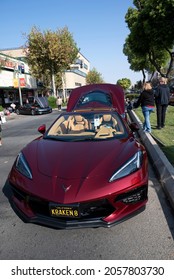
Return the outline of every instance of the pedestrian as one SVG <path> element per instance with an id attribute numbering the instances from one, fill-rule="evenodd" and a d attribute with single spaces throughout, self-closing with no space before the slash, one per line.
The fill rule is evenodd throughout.
<path id="1" fill-rule="evenodd" d="M 154 113 L 155 107 L 154 96 L 154 92 L 153 90 L 150 82 L 145 82 L 143 89 L 143 90 L 140 95 L 137 101 L 137 102 L 134 103 L 134 107 L 136 108 L 140 106 L 141 104 L 142 111 L 144 118 L 143 128 L 144 132 L 152 133 L 151 132 L 151 130 L 150 115 L 153 111 Z"/>
<path id="2" fill-rule="evenodd" d="M 17 105 L 13 103 L 9 106 L 12 108 L 12 112 L 15 112 L 16 106 Z"/>
<path id="3" fill-rule="evenodd" d="M 58 105 L 58 110 L 61 111 L 62 102 L 62 98 L 59 96 L 58 95 L 56 102 L 57 107 Z"/>
<path id="4" fill-rule="evenodd" d="M 2 146 L 2 125 L 1 114 L 0 117 L 0 146 Z"/>
<path id="5" fill-rule="evenodd" d="M 155 95 L 156 110 L 157 114 L 157 129 L 160 129 L 164 127 L 165 125 L 166 114 L 167 108 L 169 104 L 170 94 L 170 90 L 167 84 L 167 80 L 165 77 L 161 77 L 159 80 L 159 84 L 156 90 Z"/>

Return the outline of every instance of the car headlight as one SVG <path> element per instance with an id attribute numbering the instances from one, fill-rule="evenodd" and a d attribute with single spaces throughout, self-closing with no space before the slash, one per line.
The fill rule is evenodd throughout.
<path id="1" fill-rule="evenodd" d="M 16 168 L 21 174 L 30 179 L 32 179 L 32 174 L 28 164 L 23 154 L 21 153 L 20 152 L 17 158 L 15 166 Z"/>
<path id="2" fill-rule="evenodd" d="M 118 170 L 113 174 L 109 181 L 110 182 L 111 182 L 118 179 L 126 176 L 138 170 L 142 165 L 143 155 L 142 151 L 139 151 L 131 158 Z"/>

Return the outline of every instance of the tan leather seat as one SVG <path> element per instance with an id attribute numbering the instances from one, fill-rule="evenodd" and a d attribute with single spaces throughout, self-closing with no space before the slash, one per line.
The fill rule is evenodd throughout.
<path id="1" fill-rule="evenodd" d="M 60 134 L 67 134 L 68 122 L 66 119 L 65 121 L 60 124 L 59 128 Z M 58 131 L 58 133 L 59 133 L 59 132 Z"/>
<path id="2" fill-rule="evenodd" d="M 117 121 L 111 116 L 113 115 L 107 114 L 109 115 L 105 114 L 103 116 L 102 124 L 100 125 L 107 125 L 113 128 L 115 128 L 116 124 L 117 126 Z"/>
<path id="3" fill-rule="evenodd" d="M 79 132 L 77 131 L 81 132 L 87 130 L 85 129 L 89 129 L 88 122 L 85 118 L 80 115 L 77 115 L 73 117 L 72 118 L 69 122 L 69 128 L 68 126 L 70 133 L 73 132 Z"/>

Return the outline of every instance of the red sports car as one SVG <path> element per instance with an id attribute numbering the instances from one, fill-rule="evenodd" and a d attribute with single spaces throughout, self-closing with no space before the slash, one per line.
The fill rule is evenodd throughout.
<path id="1" fill-rule="evenodd" d="M 144 146 L 136 139 L 134 131 L 138 128 L 133 124 L 126 120 L 124 109 L 124 93 L 118 86 L 105 84 L 81 87 L 72 91 L 67 108 L 67 112 L 62 112 L 47 131 L 44 124 L 38 129 L 43 135 L 30 143 L 20 152 L 15 161 L 9 176 L 8 180 L 13 193 L 12 200 L 13 204 L 25 221 L 41 224 L 57 228 L 99 227 L 100 226 L 109 227 L 144 209 L 147 201 L 148 185 L 148 176 L 147 155 Z"/>

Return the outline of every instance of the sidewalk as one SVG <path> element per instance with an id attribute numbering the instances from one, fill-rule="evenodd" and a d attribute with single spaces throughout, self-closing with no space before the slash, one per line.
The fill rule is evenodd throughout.
<path id="1" fill-rule="evenodd" d="M 174 209 L 174 168 L 168 160 L 165 155 L 159 147 L 155 140 L 154 139 L 149 133 L 144 133 L 142 128 L 142 124 L 141 122 L 132 109 L 130 112 L 129 110 L 129 115 L 132 121 L 137 123 L 141 127 L 138 132 L 142 141 L 142 142 L 146 148 L 149 158 L 151 159 L 152 165 L 155 170 L 159 180 L 168 198 L 173 209 Z"/>
<path id="2" fill-rule="evenodd" d="M 7 121 L 10 120 L 11 120 L 15 119 L 19 117 L 16 113 L 10 113 L 10 114 L 5 116 Z"/>

